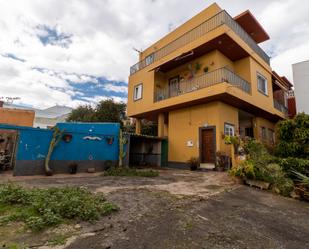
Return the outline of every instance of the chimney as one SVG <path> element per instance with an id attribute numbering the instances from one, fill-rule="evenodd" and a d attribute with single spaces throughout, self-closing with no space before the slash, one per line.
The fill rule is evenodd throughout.
<path id="1" fill-rule="evenodd" d="M 0 99 L 0 108 L 3 107 L 4 101 L 1 101 Z"/>

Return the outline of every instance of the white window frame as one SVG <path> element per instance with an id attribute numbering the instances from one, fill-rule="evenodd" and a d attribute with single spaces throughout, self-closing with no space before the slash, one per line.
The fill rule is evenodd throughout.
<path id="1" fill-rule="evenodd" d="M 257 73 L 257 85 L 258 91 L 267 96 L 268 96 L 268 83 L 266 77 L 259 73 Z M 263 79 L 265 83 L 265 91 L 261 88 L 259 82 L 259 78 Z"/>
<path id="2" fill-rule="evenodd" d="M 224 134 L 227 136 L 234 136 L 235 134 L 235 128 L 233 124 L 228 123 L 224 123 Z"/>
<path id="3" fill-rule="evenodd" d="M 143 91 L 143 84 L 141 83 L 139 84 L 134 86 L 133 96 L 133 100 L 136 101 L 142 99 Z"/>

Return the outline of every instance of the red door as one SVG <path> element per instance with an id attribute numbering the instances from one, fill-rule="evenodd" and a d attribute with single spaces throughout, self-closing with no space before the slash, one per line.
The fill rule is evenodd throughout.
<path id="1" fill-rule="evenodd" d="M 202 144 L 201 149 L 202 149 L 201 154 L 201 162 L 204 163 L 215 163 L 215 136 L 214 129 L 203 129 L 201 135 L 201 140 Z"/>

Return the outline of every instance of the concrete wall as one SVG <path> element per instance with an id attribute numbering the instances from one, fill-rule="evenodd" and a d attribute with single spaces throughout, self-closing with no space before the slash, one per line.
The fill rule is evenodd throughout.
<path id="1" fill-rule="evenodd" d="M 65 142 L 62 138 L 59 143 L 55 148 L 51 157 L 51 161 L 50 165 L 55 173 L 64 172 L 68 172 L 68 165 L 72 162 L 78 163 L 78 171 L 85 171 L 89 168 L 94 167 L 98 170 L 103 170 L 105 160 L 112 160 L 115 164 L 118 160 L 119 150 L 119 124 L 113 123 L 61 123 L 56 125 L 63 133 L 72 135 L 71 142 Z M 18 140 L 16 158 L 16 162 L 14 170 L 14 175 L 23 175 L 44 174 L 44 163 L 49 147 L 50 142 L 53 134 L 53 130 L 15 126 L 0 125 L 0 129 L 16 130 L 18 133 Z M 110 145 L 108 141 L 111 137 L 113 141 Z"/>
<path id="2" fill-rule="evenodd" d="M 308 99 L 309 93 L 309 60 L 303 62 L 297 63 L 292 65 L 293 71 L 294 90 L 295 94 L 296 102 L 296 106 L 297 112 L 304 112 L 308 114 L 309 114 L 309 103 Z"/>
<path id="3" fill-rule="evenodd" d="M 4 108 L 0 107 L 0 124 L 6 124 L 23 126 L 27 126 L 32 127 L 33 125 L 35 113 L 31 110 L 12 109 Z"/>

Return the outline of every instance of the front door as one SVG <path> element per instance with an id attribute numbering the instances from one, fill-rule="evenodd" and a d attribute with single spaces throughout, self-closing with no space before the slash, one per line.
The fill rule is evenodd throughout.
<path id="1" fill-rule="evenodd" d="M 206 128 L 201 130 L 201 163 L 215 163 L 215 132 L 214 128 Z"/>

